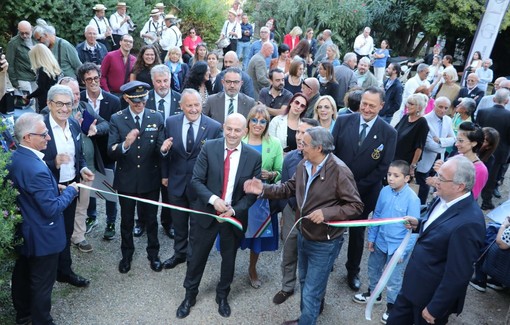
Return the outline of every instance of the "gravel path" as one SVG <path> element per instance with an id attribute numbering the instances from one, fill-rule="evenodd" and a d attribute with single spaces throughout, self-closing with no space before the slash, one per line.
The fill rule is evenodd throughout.
<path id="1" fill-rule="evenodd" d="M 83 253 L 73 248 L 74 271 L 92 280 L 89 288 L 81 289 L 58 283 L 54 291 L 53 307 L 52 314 L 59 325 L 161 324 L 279 324 L 285 320 L 296 319 L 299 315 L 299 290 L 282 305 L 273 305 L 272 300 L 273 296 L 281 287 L 280 258 L 281 248 L 276 252 L 265 252 L 261 254 L 258 269 L 263 285 L 257 290 L 250 287 L 247 273 L 249 258 L 249 251 L 239 251 L 236 266 L 236 271 L 229 300 L 232 310 L 231 318 L 223 318 L 217 312 L 217 305 L 214 300 L 215 296 L 215 288 L 218 281 L 221 257 L 215 249 L 211 252 L 201 285 L 196 305 L 191 309 L 191 314 L 182 321 L 175 317 L 176 309 L 184 297 L 185 290 L 182 286 L 186 268 L 184 263 L 172 270 L 164 270 L 159 273 L 151 271 L 145 252 L 146 236 L 135 238 L 136 250 L 130 272 L 125 275 L 118 273 L 117 266 L 121 257 L 120 248 L 119 223 L 117 226 L 117 236 L 113 241 L 107 242 L 102 239 L 105 220 L 101 218 L 100 226 L 93 230 L 88 239 L 95 249 L 90 253 Z M 352 301 L 353 292 L 348 288 L 345 282 L 346 271 L 343 265 L 346 259 L 346 245 L 345 245 L 330 277 L 324 313 L 319 317 L 318 324 L 380 324 L 380 318 L 385 309 L 385 304 L 375 306 L 371 322 L 364 319 L 364 306 Z M 480 293 L 469 286 L 464 311 L 460 317 L 450 316 L 450 323 L 480 325 L 484 324 L 497 325 L 503 324 L 510 302 L 510 292 L 496 292 L 490 289 L 485 293 Z M 169 258 L 173 253 L 173 241 L 164 235 L 160 227 L 161 259 Z M 364 291 L 367 285 L 366 266 L 368 253 L 364 255 L 361 273 Z M 503 191 L 503 198 L 508 198 L 508 184 Z M 510 183 L 508 173 L 505 184 Z M 499 204 L 504 199 L 494 201 Z M 104 203 L 100 207 L 104 213 Z"/>

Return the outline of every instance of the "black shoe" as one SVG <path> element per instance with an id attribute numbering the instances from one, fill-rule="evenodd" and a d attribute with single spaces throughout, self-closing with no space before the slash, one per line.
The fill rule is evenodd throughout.
<path id="1" fill-rule="evenodd" d="M 133 236 L 136 237 L 140 237 L 144 234 L 145 230 L 145 226 L 144 225 L 136 224 L 134 228 L 133 229 Z"/>
<path id="2" fill-rule="evenodd" d="M 496 187 L 493 191 L 493 193 L 494 197 L 499 198 L 503 197 L 502 196 L 500 192 L 498 187 Z"/>
<path id="3" fill-rule="evenodd" d="M 172 269 L 176 267 L 178 265 L 186 262 L 186 258 L 184 257 L 176 257 L 175 255 L 170 258 L 164 261 L 162 266 L 166 269 Z"/>
<path id="4" fill-rule="evenodd" d="M 164 232 L 170 239 L 174 239 L 175 236 L 175 232 L 173 227 L 168 227 L 164 226 L 163 229 L 164 227 Z"/>
<path id="5" fill-rule="evenodd" d="M 196 299 L 194 298 L 190 298 L 186 297 L 180 305 L 177 310 L 176 315 L 177 318 L 182 319 L 186 317 L 190 314 L 190 310 L 196 303 Z"/>
<path id="6" fill-rule="evenodd" d="M 16 318 L 16 325 L 31 325 L 32 323 L 32 317 L 30 316 L 25 316 L 27 317 L 20 318 Z"/>
<path id="7" fill-rule="evenodd" d="M 78 287 L 85 287 L 89 286 L 90 282 L 90 281 L 74 273 L 69 274 L 71 275 L 57 275 L 57 281 L 63 283 L 67 283 L 73 286 Z"/>
<path id="8" fill-rule="evenodd" d="M 492 202 L 488 201 L 489 202 L 483 202 L 481 206 L 481 209 L 484 210 L 491 210 L 495 208 L 495 207 Z"/>
<path id="9" fill-rule="evenodd" d="M 160 257 L 155 257 L 157 258 L 151 258 L 149 259 L 150 263 L 150 266 L 152 270 L 156 272 L 160 272 L 162 269 L 162 264 L 159 258 Z"/>
<path id="10" fill-rule="evenodd" d="M 288 292 L 281 290 L 275 295 L 273 299 L 273 303 L 277 304 L 277 305 L 282 303 L 286 301 L 290 296 L 294 294 L 294 291 L 290 292 Z"/>
<path id="11" fill-rule="evenodd" d="M 122 259 L 119 263 L 118 269 L 120 273 L 124 274 L 130 271 L 131 265 L 131 261 L 127 259 Z"/>
<path id="12" fill-rule="evenodd" d="M 231 315 L 231 311 L 227 298 L 216 298 L 216 302 L 218 303 L 218 313 L 223 317 L 228 317 Z"/>
<path id="13" fill-rule="evenodd" d="M 353 291 L 359 291 L 359 290 L 361 286 L 361 282 L 359 278 L 358 274 L 354 274 L 356 275 L 348 275 L 347 279 L 348 285 Z"/>
<path id="14" fill-rule="evenodd" d="M 319 314 L 322 314 L 323 311 L 325 306 L 325 299 L 324 297 L 321 301 L 320 309 Z"/>

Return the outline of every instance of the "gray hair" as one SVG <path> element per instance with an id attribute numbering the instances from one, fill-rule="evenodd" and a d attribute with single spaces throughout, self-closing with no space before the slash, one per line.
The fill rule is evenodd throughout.
<path id="1" fill-rule="evenodd" d="M 421 72 L 429 67 L 430 66 L 424 63 L 420 63 L 418 66 L 417 71 L 418 73 Z"/>
<path id="2" fill-rule="evenodd" d="M 451 80 L 455 80 L 456 74 L 455 70 L 453 69 L 446 69 L 442 71 L 444 72 L 443 73 L 450 77 L 451 78 L 453 79 Z"/>
<path id="3" fill-rule="evenodd" d="M 89 29 L 93 29 L 97 32 L 95 33 L 98 33 L 98 28 L 96 26 L 92 25 L 87 25 L 84 30 L 84 34 L 85 32 L 86 34 Z"/>
<path id="4" fill-rule="evenodd" d="M 224 70 L 224 75 L 223 73 L 224 77 L 227 73 L 235 73 L 242 77 L 242 70 L 240 68 L 234 67 L 230 67 Z"/>
<path id="5" fill-rule="evenodd" d="M 326 155 L 330 153 L 335 149 L 333 136 L 328 130 L 322 127 L 318 126 L 319 127 L 313 127 L 306 130 L 306 131 L 310 136 L 312 140 L 310 145 L 315 148 L 322 145 L 322 153 Z"/>
<path id="6" fill-rule="evenodd" d="M 346 63 L 351 60 L 351 59 L 356 58 L 356 54 L 352 52 L 349 52 L 345 54 L 343 58 L 343 62 Z"/>
<path id="7" fill-rule="evenodd" d="M 474 99 L 466 97 L 464 97 L 461 102 L 462 106 L 465 108 L 468 115 L 471 116 L 472 114 L 476 109 L 476 102 Z"/>
<path id="8" fill-rule="evenodd" d="M 74 104 L 74 96 L 70 87 L 63 85 L 57 84 L 53 86 L 52 86 L 48 92 L 47 97 L 48 101 L 52 101 L 57 95 L 65 95 L 70 97 L 72 103 Z"/>
<path id="9" fill-rule="evenodd" d="M 449 159 L 455 162 L 456 168 L 453 179 L 453 183 L 458 184 L 464 184 L 466 193 L 471 191 L 473 187 L 475 179 L 475 170 L 474 165 L 469 159 L 461 155 L 457 155 Z"/>
<path id="10" fill-rule="evenodd" d="M 487 61 L 491 62 L 489 63 L 489 67 L 493 65 L 493 60 L 491 58 L 487 58 L 483 61 L 485 62 Z"/>
<path id="11" fill-rule="evenodd" d="M 493 101 L 497 104 L 501 104 L 502 105 L 506 104 L 509 98 L 510 92 L 508 89 L 504 88 L 501 88 L 496 91 Z"/>
<path id="12" fill-rule="evenodd" d="M 359 63 L 364 63 L 368 64 L 369 67 L 371 64 L 370 59 L 367 57 L 362 57 L 359 61 Z"/>
<path id="13" fill-rule="evenodd" d="M 167 65 L 163 64 L 158 64 L 153 67 L 150 72 L 151 75 L 151 79 L 154 79 L 155 75 L 160 74 L 168 74 L 166 75 L 170 76 L 171 72 L 169 67 Z"/>
<path id="14" fill-rule="evenodd" d="M 451 102 L 450 99 L 444 96 L 439 96 L 441 97 L 436 98 L 435 103 L 442 102 L 446 104 L 447 106 L 451 106 Z"/>
<path id="15" fill-rule="evenodd" d="M 50 25 L 44 20 L 40 18 L 39 17 L 36 21 L 36 25 L 37 24 L 34 28 L 33 32 L 34 34 L 36 33 L 40 35 L 56 35 L 56 31 L 54 27 Z"/>
<path id="16" fill-rule="evenodd" d="M 181 103 L 185 95 L 190 94 L 188 95 L 193 95 L 197 98 L 200 103 L 202 102 L 202 98 L 199 92 L 196 90 L 192 88 L 186 88 L 182 91 L 181 95 L 181 99 L 179 103 Z"/>
<path id="17" fill-rule="evenodd" d="M 43 116 L 39 114 L 35 113 L 23 113 L 16 121 L 14 127 L 14 136 L 20 144 L 23 138 L 26 134 L 35 132 L 37 122 L 43 121 Z"/>

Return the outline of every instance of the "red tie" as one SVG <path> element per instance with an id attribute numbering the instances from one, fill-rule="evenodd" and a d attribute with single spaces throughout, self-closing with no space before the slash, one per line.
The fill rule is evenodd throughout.
<path id="1" fill-rule="evenodd" d="M 238 149 L 225 149 L 227 150 L 227 154 L 225 159 L 224 162 L 224 177 L 223 181 L 222 194 L 221 198 L 224 200 L 225 200 L 227 190 L 227 186 L 229 178 L 230 164 L 230 157 L 233 152 L 237 150 Z"/>

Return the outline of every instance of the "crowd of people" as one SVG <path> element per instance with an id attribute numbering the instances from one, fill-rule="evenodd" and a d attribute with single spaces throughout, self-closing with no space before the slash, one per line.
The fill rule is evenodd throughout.
<path id="1" fill-rule="evenodd" d="M 332 226 L 330 222 L 357 219 L 404 218 L 406 222 L 369 227 L 365 242 L 365 227 L 348 228 L 347 284 L 355 293 L 361 289 L 360 272 L 366 268 L 370 281 L 366 292 L 353 295 L 354 303 L 367 303 L 385 267 L 411 228 L 414 233 L 387 285 L 386 310 L 380 321 L 390 324 L 446 324 L 451 313 L 461 313 L 466 289 L 483 246 L 485 226 L 482 210 L 494 210 L 493 197 L 501 198 L 499 190 L 510 160 L 510 79 L 496 78 L 492 95 L 487 92 L 493 80 L 492 61 L 476 51 L 465 73 L 466 85 L 461 87 L 450 55 L 441 56 L 441 47 L 435 46 L 432 54 L 417 62 L 417 74 L 402 84 L 402 67 L 396 62 L 388 64 L 391 43 L 385 39 L 377 49 L 368 26 L 364 28 L 340 63 L 340 52 L 328 28 L 316 39 L 312 28 L 293 27 L 279 45 L 274 39 L 275 19 L 270 19 L 255 38 L 253 25 L 236 0 L 221 30 L 217 43 L 223 55 L 204 44 L 197 29 L 192 26 L 183 38 L 178 17 L 165 13 L 165 4 L 157 3 L 139 33 L 126 11 L 129 5 L 119 1 L 109 20 L 101 3 L 92 8 L 94 15 L 84 30 L 84 41 L 74 46 L 56 35 L 55 28 L 43 20 L 18 22 L 18 33 L 8 43 L 6 57 L 1 57 L 0 85 L 6 77 L 15 88 L 25 92 L 24 101 L 37 113 L 25 113 L 16 121 L 14 133 L 19 145 L 8 171 L 20 194 L 18 202 L 24 219 L 20 231 L 24 239 L 13 274 L 13 300 L 18 324 L 53 324 L 50 312 L 54 280 L 83 288 L 91 282 L 72 270 L 71 246 L 86 254 L 94 249 L 85 237 L 99 225 L 96 197 L 76 183 L 92 186 L 99 173 L 104 180 L 109 169 L 113 176 L 111 186 L 121 197 L 106 200 L 106 225 L 103 236 L 107 240 L 115 239 L 117 214 L 120 205 L 121 260 L 118 265 L 119 273 L 129 273 L 135 248 L 133 237 L 147 236 L 147 257 L 152 271 L 175 268 L 186 262 L 185 297 L 176 312 L 177 318 L 186 318 L 195 304 L 208 255 L 215 244 L 222 257 L 216 300 L 220 316 L 227 317 L 232 313 L 228 300 L 238 248 L 251 250 L 247 274 L 254 290 L 263 286 L 256 267 L 262 252 L 277 251 L 280 238 L 286 238 L 281 266 L 282 286 L 272 299 L 275 304 L 284 303 L 294 292 L 297 278 L 301 287 L 301 316 L 285 324 L 315 324 L 322 311 L 329 274 L 343 244 L 345 228 Z M 158 219 L 166 235 L 174 240 L 172 258 L 159 260 Z M 196 211 L 165 209 L 144 200 L 159 201 Z M 475 277 L 471 283 L 484 289 L 487 284 L 500 288 L 497 283 Z M 146 43 L 133 55 L 134 36 Z M 370 254 L 367 266 L 360 265 L 365 248 Z M 507 221 L 502 240 L 510 246 Z"/>

